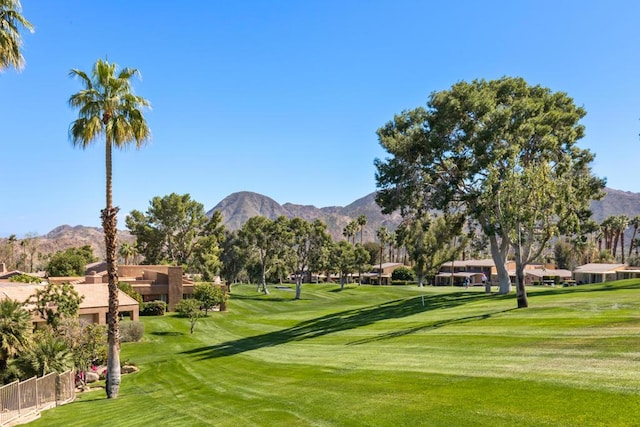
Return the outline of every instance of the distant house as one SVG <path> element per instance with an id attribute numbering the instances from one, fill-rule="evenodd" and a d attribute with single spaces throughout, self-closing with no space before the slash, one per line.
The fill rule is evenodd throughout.
<path id="1" fill-rule="evenodd" d="M 640 272 L 635 270 L 628 270 L 627 264 L 612 264 L 590 263 L 574 268 L 573 273 L 574 279 L 577 283 L 584 284 L 601 283 L 609 281 L 619 280 L 625 278 L 640 277 Z"/>
<path id="2" fill-rule="evenodd" d="M 482 284 L 482 275 L 484 273 L 488 281 L 497 281 L 497 271 L 493 259 L 483 259 L 481 260 L 459 260 L 447 262 L 443 264 L 435 278 L 435 286 L 446 286 L 451 284 L 456 285 L 462 285 L 467 277 L 472 285 Z M 509 268 L 511 262 L 507 262 L 507 268 Z"/>
<path id="3" fill-rule="evenodd" d="M 142 297 L 144 302 L 159 300 L 167 303 L 169 311 L 174 311 L 178 302 L 184 298 L 190 298 L 193 293 L 194 282 L 184 277 L 182 266 L 156 265 L 118 265 L 119 282 L 129 283 Z M 106 263 L 99 262 L 87 265 L 86 275 L 81 283 L 108 283 Z"/>
<path id="4" fill-rule="evenodd" d="M 534 264 L 535 265 L 530 265 L 525 268 L 524 275 L 524 279 L 525 285 L 532 285 L 536 284 L 545 285 L 560 283 L 563 283 L 572 279 L 572 272 L 565 269 L 557 269 L 552 266 L 550 267 L 544 265 Z M 512 283 L 516 283 L 515 270 L 509 272 Z"/>
<path id="5" fill-rule="evenodd" d="M 370 272 L 362 273 L 361 278 L 363 284 L 370 284 L 391 285 L 392 280 L 391 278 L 393 271 L 401 267 L 404 267 L 404 264 L 398 263 L 387 262 L 382 264 L 374 265 Z"/>
<path id="6" fill-rule="evenodd" d="M 73 288 L 84 298 L 80 305 L 78 314 L 80 319 L 89 323 L 106 324 L 107 320 L 106 318 L 108 311 L 108 285 L 104 284 L 74 284 Z M 19 301 L 23 303 L 27 303 L 32 295 L 35 295 L 37 290 L 42 289 L 47 285 L 43 284 L 34 284 L 12 283 L 0 283 L 0 299 L 8 298 Z M 137 321 L 139 314 L 139 306 L 138 302 L 121 291 L 118 292 L 119 306 L 119 313 L 123 315 L 128 315 L 132 320 Z M 37 324 L 46 322 L 35 311 L 32 317 L 32 321 Z M 33 307 L 26 306 L 32 310 Z"/>
<path id="7" fill-rule="evenodd" d="M 462 285 L 467 278 L 471 285 L 477 285 L 482 283 L 483 273 L 489 282 L 498 283 L 497 267 L 496 269 L 493 259 L 484 259 L 482 260 L 460 260 L 444 263 L 435 278 L 435 285 Z M 530 264 L 525 267 L 524 274 L 524 279 L 525 285 L 562 282 L 571 279 L 573 273 L 568 270 L 556 269 L 555 266 L 538 264 Z M 505 265 L 510 278 L 511 283 L 516 283 L 515 261 L 507 261 Z"/>

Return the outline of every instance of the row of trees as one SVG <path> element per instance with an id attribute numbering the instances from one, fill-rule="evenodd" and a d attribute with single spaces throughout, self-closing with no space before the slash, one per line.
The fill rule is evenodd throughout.
<path id="1" fill-rule="evenodd" d="M 42 263 L 47 261 L 47 257 L 39 252 L 38 247 L 38 237 L 36 233 L 28 233 L 24 238 L 18 239 L 15 234 L 9 236 L 0 247 L 0 260 L 5 263 L 6 267 L 10 269 L 20 270 L 26 272 L 34 272 L 40 267 Z"/>

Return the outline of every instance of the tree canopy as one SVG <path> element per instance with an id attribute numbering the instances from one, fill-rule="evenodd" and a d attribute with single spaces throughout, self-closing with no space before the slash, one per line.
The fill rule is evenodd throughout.
<path id="1" fill-rule="evenodd" d="M 381 145 L 391 156 L 383 160 L 376 159 L 377 201 L 387 214 L 398 208 L 404 216 L 422 217 L 433 208 L 446 212 L 459 211 L 477 222 L 489 239 L 491 253 L 497 269 L 501 293 L 510 292 L 510 283 L 505 264 L 508 250 L 515 252 L 518 307 L 528 306 L 523 280 L 523 268 L 539 255 L 552 236 L 577 230 L 590 215 L 589 204 L 592 199 L 601 197 L 605 181 L 592 175 L 590 166 L 594 156 L 589 150 L 578 148 L 577 141 L 584 136 L 584 127 L 579 122 L 587 112 L 576 105 L 567 94 L 539 86 L 531 86 L 522 78 L 505 77 L 497 80 L 478 80 L 456 83 L 451 89 L 431 94 L 425 108 L 421 107 L 398 114 L 377 132 Z"/>
<path id="2" fill-rule="evenodd" d="M 202 204 L 192 199 L 189 194 L 179 195 L 175 193 L 162 197 L 155 196 L 150 202 L 146 214 L 134 209 L 126 218 L 126 224 L 131 234 L 136 237 L 136 248 L 139 254 L 144 256 L 144 263 L 149 264 L 171 263 L 186 266 L 188 271 L 196 271 L 204 274 L 208 278 L 219 271 L 220 267 L 219 255 L 219 248 L 224 238 L 224 229 L 220 212 L 215 212 L 210 219 L 206 214 Z"/>
<path id="3" fill-rule="evenodd" d="M 0 71 L 10 67 L 20 70 L 24 64 L 24 59 L 21 52 L 22 44 L 22 38 L 20 32 L 21 27 L 33 32 L 33 25 L 21 15 L 21 4 L 19 0 L 0 0 Z"/>
<path id="4" fill-rule="evenodd" d="M 69 248 L 63 251 L 59 251 L 52 255 L 46 267 L 47 276 L 51 277 L 84 276 L 86 268 L 86 265 L 97 261 L 97 259 L 94 255 L 92 246 L 87 245 L 77 248 Z"/>

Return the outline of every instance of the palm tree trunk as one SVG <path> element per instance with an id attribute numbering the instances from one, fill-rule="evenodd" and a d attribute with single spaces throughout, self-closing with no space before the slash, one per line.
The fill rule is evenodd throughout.
<path id="1" fill-rule="evenodd" d="M 106 383 L 106 392 L 107 398 L 117 398 L 121 379 L 121 373 L 119 353 L 120 346 L 118 308 L 119 304 L 118 297 L 117 252 L 117 218 L 118 208 L 112 206 L 112 171 L 111 140 L 107 136 L 106 141 L 106 208 L 101 212 L 103 231 L 104 229 L 108 281 L 109 303 L 107 318 L 108 332 L 108 353 Z"/>
<path id="2" fill-rule="evenodd" d="M 106 388 L 107 398 L 116 398 L 118 394 L 121 378 L 121 374 L 119 354 L 119 347 L 120 341 L 119 337 L 118 298 L 118 283 L 116 251 L 117 245 L 117 216 L 118 208 L 105 208 L 102 212 L 102 223 L 105 234 L 105 240 L 107 265 L 109 300 L 109 310 L 107 315 L 108 335 L 108 356 L 107 365 Z"/>
<path id="3" fill-rule="evenodd" d="M 634 223 L 634 228 L 632 236 L 630 241 L 630 245 L 629 249 L 628 256 L 631 257 L 634 246 L 635 239 L 637 232 L 638 228 L 638 224 L 636 223 Z"/>

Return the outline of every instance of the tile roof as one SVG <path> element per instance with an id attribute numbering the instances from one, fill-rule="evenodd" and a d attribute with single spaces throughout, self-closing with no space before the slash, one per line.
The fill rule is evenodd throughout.
<path id="1" fill-rule="evenodd" d="M 108 284 L 73 284 L 74 288 L 80 295 L 84 297 L 79 308 L 86 308 L 103 307 L 108 306 Z M 0 299 L 9 298 L 22 302 L 26 302 L 30 297 L 36 293 L 36 290 L 44 288 L 45 285 L 31 284 L 1 283 L 0 286 Z M 138 302 L 123 292 L 118 290 L 119 306 L 131 306 L 138 305 Z"/>
<path id="2" fill-rule="evenodd" d="M 624 270 L 627 266 L 624 264 L 608 264 L 594 263 L 590 263 L 580 266 L 576 267 L 573 272 L 576 273 L 588 273 L 595 274 L 614 273 L 615 271 Z"/>

